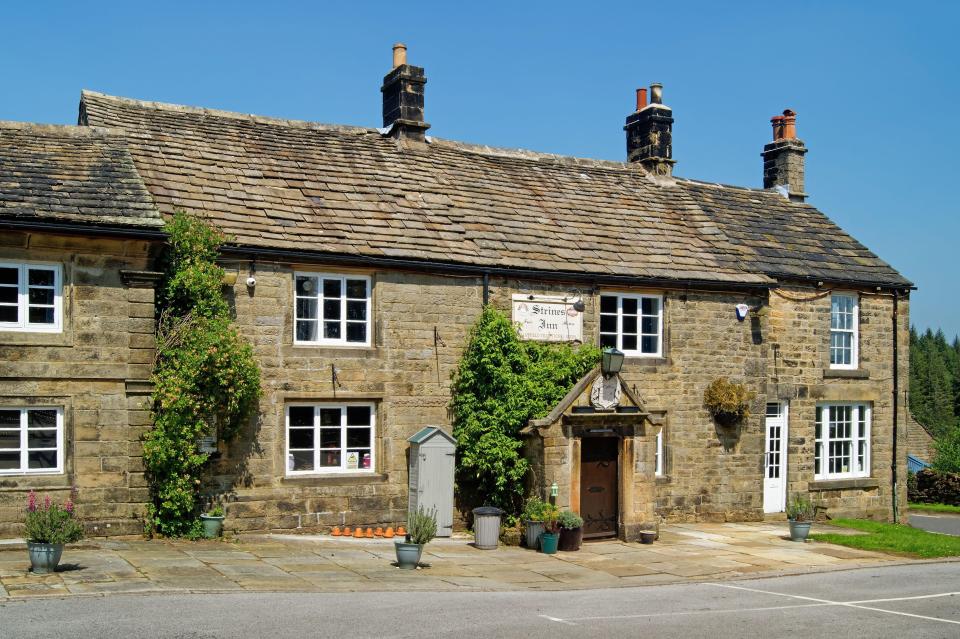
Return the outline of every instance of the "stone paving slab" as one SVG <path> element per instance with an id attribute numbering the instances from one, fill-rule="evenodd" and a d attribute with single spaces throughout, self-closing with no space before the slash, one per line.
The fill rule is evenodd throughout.
<path id="1" fill-rule="evenodd" d="M 0 544 L 0 600 L 42 596 L 105 595 L 116 593 L 167 592 L 296 591 L 304 592 L 401 591 L 498 591 L 602 588 L 727 579 L 768 574 L 787 574 L 903 562 L 904 558 L 811 542 L 803 544 L 789 541 L 786 521 L 738 524 L 680 524 L 664 527 L 659 541 L 651 546 L 612 540 L 585 543 L 581 551 L 547 556 L 527 549 L 503 547 L 494 551 L 476 550 L 469 538 L 439 539 L 426 546 L 420 568 L 414 572 L 397 570 L 391 539 L 353 539 L 300 535 L 249 535 L 227 541 L 202 541 L 118 539 L 89 541 L 65 549 L 61 570 L 51 575 L 31 575 L 24 545 Z"/>

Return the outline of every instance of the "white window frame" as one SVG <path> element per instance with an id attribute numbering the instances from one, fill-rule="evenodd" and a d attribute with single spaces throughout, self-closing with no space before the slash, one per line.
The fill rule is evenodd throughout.
<path id="1" fill-rule="evenodd" d="M 661 426 L 657 433 L 656 438 L 655 461 L 655 477 L 662 477 L 664 474 L 664 427 Z"/>
<path id="2" fill-rule="evenodd" d="M 0 469 L 0 476 L 21 475 L 36 475 L 63 474 L 65 452 L 63 418 L 63 408 L 58 406 L 12 406 L 0 405 L 0 410 L 20 412 L 20 467 L 16 469 Z M 57 468 L 35 469 L 29 469 L 28 455 L 30 451 L 41 451 L 54 450 L 51 448 L 28 448 L 28 436 L 30 430 L 49 430 L 49 428 L 40 429 L 36 428 L 30 429 L 28 425 L 28 413 L 33 410 L 56 410 L 56 442 Z M 0 449 L 8 451 L 13 449 Z"/>
<path id="3" fill-rule="evenodd" d="M 341 403 L 312 402 L 287 404 L 285 408 L 284 453 L 285 476 L 314 476 L 348 474 L 372 474 L 376 473 L 377 409 L 376 404 L 369 402 L 353 402 Z M 290 408 L 314 408 L 314 423 L 313 470 L 292 470 L 290 447 Z M 368 407 L 370 411 L 370 468 L 361 468 L 362 456 L 358 462 L 358 469 L 347 469 L 347 411 L 348 407 Z M 320 466 L 321 451 L 320 409 L 339 409 L 341 413 L 340 433 L 340 467 Z"/>
<path id="4" fill-rule="evenodd" d="M 63 281 L 63 274 L 62 265 L 55 263 L 33 262 L 20 262 L 0 261 L 0 268 L 18 268 L 17 298 L 18 322 L 6 322 L 0 321 L 0 331 L 13 332 L 33 332 L 58 333 L 62 331 Z M 53 306 L 54 320 L 53 324 L 43 323 L 33 323 L 29 321 L 29 296 L 28 273 L 29 269 L 41 269 L 54 271 L 54 302 Z"/>
<path id="5" fill-rule="evenodd" d="M 830 342 L 828 346 L 830 359 L 830 368 L 842 370 L 856 370 L 859 365 L 859 298 L 858 294 L 849 292 L 835 292 L 831 296 L 830 331 Z M 844 298 L 852 300 L 852 329 L 837 329 L 833 328 L 833 300 L 836 298 Z M 849 364 L 837 363 L 832 363 L 833 347 L 833 334 L 847 334 L 851 335 L 851 360 Z"/>
<path id="6" fill-rule="evenodd" d="M 373 313 L 372 302 L 372 281 L 369 275 L 342 273 L 295 271 L 293 279 L 293 339 L 295 345 L 318 346 L 370 347 L 373 326 L 372 317 Z M 318 287 L 317 294 L 314 298 L 317 302 L 317 340 L 299 340 L 297 336 L 297 300 L 301 299 L 297 294 L 297 277 L 317 277 Z M 347 305 L 346 282 L 348 280 L 363 280 L 366 284 L 366 299 L 365 342 L 347 341 Z M 324 329 L 323 308 L 323 297 L 322 292 L 324 279 L 341 281 L 341 304 L 340 308 L 341 338 L 323 338 Z"/>
<path id="7" fill-rule="evenodd" d="M 662 358 L 663 348 L 663 332 L 664 296 L 660 294 L 650 294 L 628 293 L 613 291 L 602 291 L 598 297 L 617 297 L 617 307 L 616 348 L 622 351 L 626 357 Z M 648 353 L 642 351 L 643 336 L 652 336 L 653 333 L 643 333 L 643 321 L 642 304 L 644 299 L 652 299 L 657 301 L 658 308 L 657 317 L 657 351 Z M 623 299 L 633 299 L 637 301 L 637 349 L 623 349 Z M 603 335 L 611 335 L 612 333 L 600 330 L 600 317 L 606 315 L 613 315 L 599 311 L 602 306 L 598 298 L 598 345 Z"/>
<path id="8" fill-rule="evenodd" d="M 814 480 L 839 479 L 869 477 L 871 466 L 871 433 L 872 407 L 870 403 L 860 402 L 833 401 L 816 404 L 821 418 L 815 425 L 814 474 Z M 830 429 L 829 414 L 832 407 L 839 408 L 850 407 L 850 437 L 830 438 Z M 829 472 L 830 443 L 839 443 L 849 441 L 851 447 L 850 458 L 851 466 L 847 471 Z M 861 443 L 865 444 L 862 468 L 856 468 L 859 464 L 859 447 Z M 816 471 L 819 458 L 819 472 Z M 862 431 L 860 426 L 863 422 Z"/>

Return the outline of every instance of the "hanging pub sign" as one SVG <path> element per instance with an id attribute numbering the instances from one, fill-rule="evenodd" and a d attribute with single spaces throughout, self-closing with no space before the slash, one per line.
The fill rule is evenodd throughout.
<path id="1" fill-rule="evenodd" d="M 574 307 L 579 298 L 567 298 L 556 296 L 533 296 L 525 294 L 513 294 L 512 321 L 518 326 L 521 338 L 527 340 L 555 342 L 582 341 L 583 313 Z"/>

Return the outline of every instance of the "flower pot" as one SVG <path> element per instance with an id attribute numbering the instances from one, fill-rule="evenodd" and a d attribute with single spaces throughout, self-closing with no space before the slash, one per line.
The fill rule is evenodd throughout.
<path id="1" fill-rule="evenodd" d="M 648 530 L 641 530 L 640 533 L 640 544 L 653 544 L 657 536 L 656 531 Z"/>
<path id="2" fill-rule="evenodd" d="M 528 520 L 524 522 L 526 547 L 535 550 L 538 548 L 539 538 L 544 531 L 544 522 Z"/>
<path id="3" fill-rule="evenodd" d="M 223 526 L 224 516 L 214 516 L 202 514 L 200 516 L 204 531 L 204 538 L 211 539 L 219 537 L 222 531 Z"/>
<path id="4" fill-rule="evenodd" d="M 395 547 L 398 567 L 402 569 L 411 570 L 416 569 L 419 563 L 422 554 L 423 546 L 422 544 L 407 543 L 402 541 L 395 541 Z"/>
<path id="5" fill-rule="evenodd" d="M 790 536 L 792 541 L 804 542 L 806 540 L 809 533 L 812 522 L 810 521 L 801 521 L 789 520 Z"/>
<path id="6" fill-rule="evenodd" d="M 561 528 L 558 546 L 558 550 L 563 551 L 578 551 L 581 547 L 583 535 L 583 531 L 582 526 L 570 529 L 565 528 Z"/>
<path id="7" fill-rule="evenodd" d="M 54 572 L 59 563 L 64 548 L 64 544 L 56 544 L 27 542 L 28 550 L 31 563 L 31 572 L 38 574 L 45 574 Z"/>
<path id="8" fill-rule="evenodd" d="M 540 551 L 545 554 L 556 554 L 558 547 L 560 533 L 555 533 L 543 532 L 540 536 Z"/>

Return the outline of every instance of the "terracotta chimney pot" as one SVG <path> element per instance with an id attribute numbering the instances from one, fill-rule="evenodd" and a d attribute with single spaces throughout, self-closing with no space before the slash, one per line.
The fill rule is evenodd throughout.
<path id="1" fill-rule="evenodd" d="M 797 138 L 796 131 L 796 112 L 787 108 L 783 113 L 783 139 L 790 140 Z"/>
<path id="2" fill-rule="evenodd" d="M 783 125 L 784 117 L 780 115 L 771 118 L 771 122 L 773 130 L 773 140 L 776 141 L 783 139 Z"/>
<path id="3" fill-rule="evenodd" d="M 636 111 L 640 111 L 647 106 L 647 88 L 640 88 L 636 90 Z"/>

